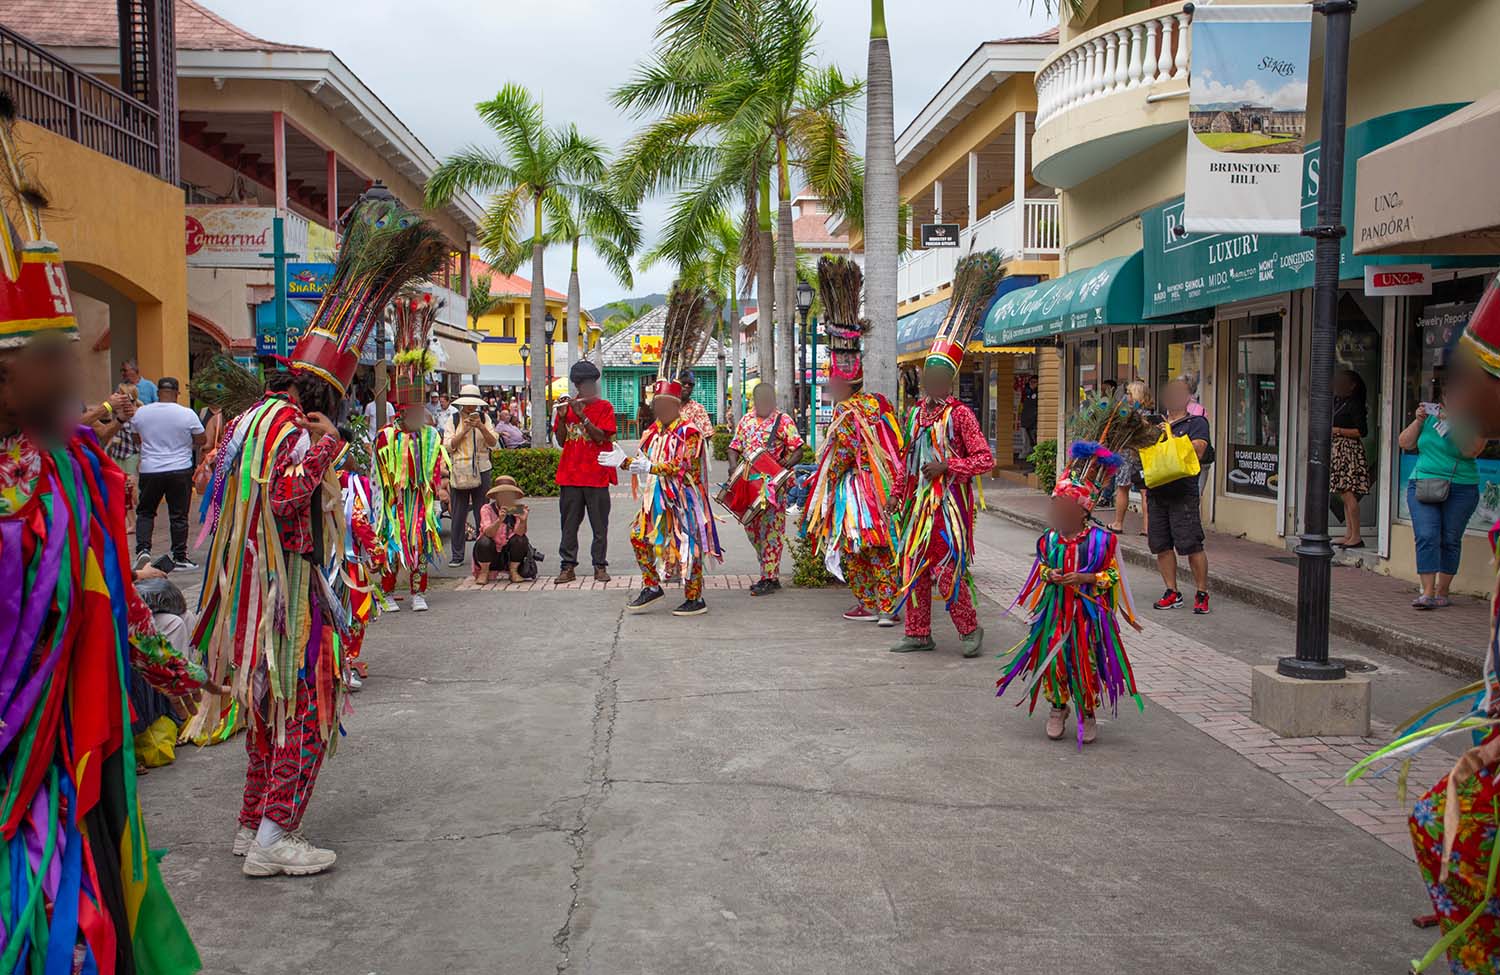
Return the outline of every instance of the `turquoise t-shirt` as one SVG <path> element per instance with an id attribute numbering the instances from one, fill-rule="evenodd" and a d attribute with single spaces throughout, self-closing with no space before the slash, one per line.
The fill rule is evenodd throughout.
<path id="1" fill-rule="evenodd" d="M 1450 425 L 1446 436 L 1437 430 L 1438 418 L 1429 416 L 1424 423 L 1418 442 L 1418 461 L 1410 476 L 1412 480 L 1423 478 L 1442 478 L 1457 484 L 1478 485 L 1477 465 L 1474 459 L 1463 455 L 1461 445 L 1454 439 L 1461 434 Z"/>

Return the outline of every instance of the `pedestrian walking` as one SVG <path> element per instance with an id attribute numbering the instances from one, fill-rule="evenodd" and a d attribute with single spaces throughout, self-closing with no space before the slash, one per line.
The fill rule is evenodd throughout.
<path id="1" fill-rule="evenodd" d="M 195 449 L 205 443 L 204 427 L 193 410 L 178 403 L 179 383 L 175 377 L 163 377 L 158 384 L 159 401 L 140 406 L 131 422 L 140 440 L 140 491 L 136 515 L 136 548 L 138 564 L 149 562 L 156 515 L 163 500 L 167 503 L 173 563 L 177 569 L 198 569 L 188 557 L 188 514 L 191 499 Z"/>
<path id="2" fill-rule="evenodd" d="M 768 382 L 757 385 L 752 395 L 753 410 L 741 418 L 728 446 L 728 460 L 731 471 L 738 467 L 742 457 L 761 451 L 784 470 L 801 449 L 804 442 L 790 416 L 776 408 L 776 390 Z M 772 497 L 759 511 L 745 522 L 744 527 L 757 556 L 760 568 L 760 579 L 749 588 L 752 596 L 768 595 L 780 589 L 779 572 L 783 552 L 786 522 L 785 499 Z M 753 471 L 749 476 L 751 480 L 765 480 Z"/>
<path id="3" fill-rule="evenodd" d="M 1178 555 L 1188 558 L 1196 586 L 1193 611 L 1200 616 L 1209 613 L 1208 560 L 1204 546 L 1205 537 L 1200 512 L 1200 477 L 1185 476 L 1150 488 L 1147 501 L 1148 547 L 1155 557 L 1166 590 L 1153 606 L 1158 610 L 1170 610 L 1185 602 L 1178 588 Z M 1164 386 L 1159 397 L 1172 437 L 1188 437 L 1202 465 L 1209 454 L 1211 432 L 1205 416 L 1190 413 L 1191 387 L 1186 379 L 1178 378 Z"/>
<path id="4" fill-rule="evenodd" d="M 1464 532 L 1478 504 L 1478 469 L 1475 459 L 1485 446 L 1484 437 L 1476 436 L 1467 418 L 1451 415 L 1444 404 L 1420 403 L 1414 417 L 1397 438 L 1401 449 L 1418 455 L 1407 484 L 1407 500 L 1413 529 L 1417 567 L 1422 590 L 1411 605 L 1420 611 L 1450 606 L 1449 587 L 1459 570 Z"/>
<path id="5" fill-rule="evenodd" d="M 600 369 L 587 359 L 572 364 L 569 377 L 577 396 L 559 401 L 554 411 L 553 432 L 562 449 L 556 475 L 561 525 L 559 574 L 555 581 L 560 585 L 575 581 L 578 562 L 578 536 L 582 521 L 587 516 L 592 537 L 590 554 L 594 581 L 609 582 L 607 547 L 610 506 L 610 487 L 617 482 L 617 470 L 599 465 L 599 455 L 611 447 L 616 428 L 614 409 L 608 401 L 599 397 Z"/>
<path id="6" fill-rule="evenodd" d="M 1366 387 L 1359 374 L 1349 369 L 1342 369 L 1335 375 L 1333 384 L 1332 437 L 1330 465 L 1330 490 L 1341 500 L 1345 530 L 1343 537 L 1334 543 L 1347 550 L 1363 548 L 1360 513 L 1360 499 L 1370 491 L 1371 477 L 1363 439 L 1368 433 L 1368 407 Z"/>
<path id="7" fill-rule="evenodd" d="M 473 576 L 478 585 L 488 584 L 491 575 L 496 572 L 505 573 L 511 583 L 522 583 L 536 574 L 535 563 L 530 557 L 530 542 L 528 536 L 529 509 L 522 502 L 524 493 L 512 476 L 502 474 L 489 490 L 487 502 L 480 509 L 481 528 L 473 553 Z"/>
<path id="8" fill-rule="evenodd" d="M 492 451 L 498 442 L 498 436 L 484 416 L 485 403 L 477 385 L 465 384 L 452 404 L 456 411 L 445 419 L 441 428 L 449 457 L 451 567 L 464 566 L 469 519 L 472 515 L 476 540 L 480 529 L 480 511 L 491 485 Z"/>

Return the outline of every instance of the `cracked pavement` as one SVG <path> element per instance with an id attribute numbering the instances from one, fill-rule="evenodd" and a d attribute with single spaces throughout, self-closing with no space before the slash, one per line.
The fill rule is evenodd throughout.
<path id="1" fill-rule="evenodd" d="M 230 853 L 244 762 L 241 742 L 179 752 L 178 763 L 141 780 L 153 847 L 169 849 L 162 870 L 212 973 L 371 975 L 438 973 L 960 975 L 1044 971 L 1228 973 L 1396 971 L 1430 942 L 1408 922 L 1426 903 L 1411 863 L 1152 703 L 1101 723 L 1101 743 L 1083 752 L 1043 739 L 1040 718 L 992 697 L 999 654 L 1023 633 L 991 600 L 982 605 L 989 654 L 962 661 L 950 623 L 938 617 L 936 654 L 888 655 L 898 632 L 842 621 L 845 593 L 789 589 L 766 599 L 711 589 L 709 616 L 624 615 L 625 592 L 453 592 L 438 580 L 427 615 L 404 612 L 376 623 L 367 644 L 372 676 L 343 721 L 348 733 L 325 766 L 304 825 L 311 839 L 338 850 L 338 867 L 313 879 L 245 880 Z M 629 572 L 628 498 L 615 497 L 611 547 L 615 572 Z M 534 537 L 555 573 L 555 506 L 535 502 Z M 979 526 L 988 542 L 1027 551 L 1030 536 L 991 518 Z M 753 571 L 743 533 L 724 522 L 729 572 Z M 1224 616 L 1248 633 L 1261 619 L 1238 607 Z"/>

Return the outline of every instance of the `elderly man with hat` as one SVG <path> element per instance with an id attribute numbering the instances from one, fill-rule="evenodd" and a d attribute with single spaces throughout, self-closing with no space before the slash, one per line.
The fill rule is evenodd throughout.
<path id="1" fill-rule="evenodd" d="M 465 384 L 452 404 L 456 411 L 443 419 L 440 426 L 450 461 L 451 566 L 458 567 L 464 564 L 467 523 L 472 515 L 477 532 L 479 528 L 480 510 L 490 486 L 492 463 L 492 451 L 498 443 L 498 434 L 484 415 L 486 404 L 477 385 Z"/>
<path id="2" fill-rule="evenodd" d="M 587 515 L 592 536 L 591 555 L 594 581 L 608 582 L 607 538 L 610 510 L 610 486 L 617 482 L 616 470 L 599 465 L 600 452 L 608 450 L 617 428 L 613 406 L 599 396 L 600 371 L 592 362 L 581 360 L 573 364 L 569 377 L 577 392 L 575 397 L 561 399 L 556 406 L 553 421 L 553 434 L 563 448 L 555 479 L 559 489 L 559 505 L 561 524 L 559 585 L 575 581 L 578 561 L 578 536 L 583 517 Z"/>
<path id="3" fill-rule="evenodd" d="M 479 510 L 480 532 L 474 548 L 473 569 L 475 580 L 481 584 L 488 584 L 492 572 L 505 572 L 512 583 L 526 581 L 521 573 L 521 565 L 529 551 L 530 543 L 527 534 L 529 508 L 521 502 L 525 494 L 512 476 L 502 474 L 487 492 L 488 500 Z"/>

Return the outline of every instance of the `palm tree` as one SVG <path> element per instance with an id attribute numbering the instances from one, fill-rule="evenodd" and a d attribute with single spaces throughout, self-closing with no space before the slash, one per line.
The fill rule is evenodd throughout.
<path id="1" fill-rule="evenodd" d="M 556 229 L 571 245 L 571 262 L 566 314 L 566 342 L 567 348 L 560 374 L 569 375 L 573 353 L 579 341 L 581 322 L 578 261 L 581 243 L 586 239 L 592 249 L 604 262 L 617 282 L 626 289 L 634 287 L 631 259 L 641 243 L 641 231 L 639 221 L 634 212 L 621 204 L 611 192 L 592 187 L 578 200 L 577 213 L 569 212 L 567 221 Z"/>
<path id="2" fill-rule="evenodd" d="M 884 15 L 884 0 L 871 0 L 871 28 L 867 69 L 866 120 L 866 146 L 863 174 L 863 228 L 865 255 L 865 311 L 872 325 L 864 346 L 865 388 L 895 401 L 897 392 L 897 249 L 899 194 L 894 145 L 893 82 L 889 45 Z"/>
<path id="3" fill-rule="evenodd" d="M 539 352 L 545 348 L 544 321 L 546 317 L 543 254 L 547 245 L 561 241 L 547 225 L 568 225 L 571 208 L 579 205 L 604 182 L 607 171 L 605 148 L 600 142 L 584 137 L 574 125 L 547 127 L 540 102 L 524 86 L 508 82 L 492 99 L 476 105 L 479 115 L 499 139 L 499 150 L 470 146 L 443 160 L 426 185 L 426 206 L 440 207 L 465 190 L 491 195 L 481 225 L 480 242 L 495 259 L 498 269 L 518 257 L 523 246 L 530 245 L 532 265 L 528 344 Z M 544 444 L 547 436 L 546 381 L 531 383 L 532 443 Z M 522 239 L 530 208 L 531 238 Z"/>
<path id="4" fill-rule="evenodd" d="M 628 300 L 617 300 L 605 306 L 607 313 L 602 324 L 605 336 L 612 335 L 624 330 L 656 307 L 648 302 L 633 303 Z"/>
<path id="5" fill-rule="evenodd" d="M 473 328 L 477 331 L 479 321 L 499 304 L 501 298 L 491 293 L 492 280 L 490 275 L 481 274 L 471 282 L 470 293 L 467 302 L 467 314 Z"/>

